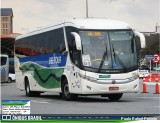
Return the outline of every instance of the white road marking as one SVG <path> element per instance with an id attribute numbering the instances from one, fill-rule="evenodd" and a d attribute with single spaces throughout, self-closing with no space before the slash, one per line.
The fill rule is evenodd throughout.
<path id="1" fill-rule="evenodd" d="M 160 99 L 158 97 L 138 97 L 141 98 L 153 98 Z"/>
<path id="2" fill-rule="evenodd" d="M 139 98 L 150 99 L 148 98 L 154 99 L 158 99 L 159 101 L 160 98 L 158 97 L 132 97 L 135 98 Z"/>
<path id="3" fill-rule="evenodd" d="M 45 101 L 35 100 L 31 100 L 31 102 L 38 103 L 50 103 L 46 101 L 48 101 L 49 100 Z"/>

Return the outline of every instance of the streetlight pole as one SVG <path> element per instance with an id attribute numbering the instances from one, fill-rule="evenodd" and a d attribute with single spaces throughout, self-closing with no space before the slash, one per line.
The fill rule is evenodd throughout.
<path id="1" fill-rule="evenodd" d="M 88 0 L 86 0 L 86 16 L 88 19 Z"/>

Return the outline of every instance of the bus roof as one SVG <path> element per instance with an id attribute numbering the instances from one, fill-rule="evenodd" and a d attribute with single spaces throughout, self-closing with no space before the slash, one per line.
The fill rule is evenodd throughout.
<path id="1" fill-rule="evenodd" d="M 74 24 L 72 25 L 77 28 L 84 29 L 99 29 L 103 30 L 122 29 L 130 29 L 130 26 L 126 23 L 121 21 L 108 19 L 92 18 L 88 18 L 84 19 L 74 19 L 67 21 Z M 68 25 L 70 24 L 65 24 Z"/>
<path id="2" fill-rule="evenodd" d="M 63 23 L 55 25 L 51 25 L 47 27 L 39 29 L 40 30 L 36 30 L 23 35 L 18 36 L 16 39 L 18 39 L 26 37 L 37 34 L 52 30 L 60 28 L 66 26 L 70 26 L 81 29 L 91 29 L 106 30 L 127 29 L 131 29 L 130 25 L 124 22 L 116 20 L 109 19 L 95 18 L 87 18 L 83 19 L 74 19 L 68 20 Z"/>

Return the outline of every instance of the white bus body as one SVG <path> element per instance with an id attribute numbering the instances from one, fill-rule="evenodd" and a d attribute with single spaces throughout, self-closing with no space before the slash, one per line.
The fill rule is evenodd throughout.
<path id="1" fill-rule="evenodd" d="M 9 62 L 8 55 L 6 55 L 0 54 L 1 62 L 1 67 L 0 65 L 1 73 L 1 82 L 8 82 L 9 70 Z"/>
<path id="2" fill-rule="evenodd" d="M 138 92 L 139 88 L 138 67 L 137 53 L 136 49 L 135 40 L 135 35 L 139 36 L 141 41 L 142 47 L 145 47 L 145 38 L 141 33 L 135 32 L 132 29 L 128 24 L 123 22 L 107 19 L 96 19 L 92 18 L 90 19 L 74 19 L 63 23 L 58 25 L 48 27 L 35 31 L 29 33 L 24 35 L 20 35 L 16 40 L 15 45 L 15 61 L 16 83 L 18 88 L 26 91 L 26 96 L 33 96 L 38 95 L 42 92 L 50 91 L 54 91 L 60 93 L 64 99 L 69 100 L 73 99 L 79 95 L 99 95 L 106 96 L 112 100 L 119 100 L 122 96 L 123 93 Z M 120 56 L 116 51 L 121 47 L 125 55 Z"/>

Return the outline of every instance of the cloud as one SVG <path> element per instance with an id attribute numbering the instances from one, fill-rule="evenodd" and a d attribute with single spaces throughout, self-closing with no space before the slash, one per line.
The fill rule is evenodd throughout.
<path id="1" fill-rule="evenodd" d="M 29 30 L 31 31 L 31 30 L 51 24 L 55 24 L 63 22 L 67 19 L 76 18 L 85 18 L 86 16 L 86 0 L 2 0 L 2 7 L 9 7 L 13 8 L 14 16 L 14 32 L 24 33 L 25 32 Z M 88 0 L 89 8 L 89 16 L 92 17 L 99 17 L 115 19 L 121 20 L 126 22 L 133 26 L 133 28 L 134 28 L 140 31 L 154 31 L 155 26 L 156 22 L 160 22 L 159 16 L 160 14 L 159 10 L 160 2 L 158 3 L 159 0 Z"/>
<path id="2" fill-rule="evenodd" d="M 154 31 L 155 25 L 157 21 L 158 23 L 158 15 L 160 14 L 158 11 L 158 6 L 159 8 L 158 4 L 157 6 L 158 0 L 150 1 L 152 0 L 115 0 L 111 2 L 109 1 L 111 0 L 99 0 L 97 3 L 97 0 L 94 0 L 90 1 L 90 8 L 89 12 L 90 16 L 97 17 L 105 17 L 109 18 L 122 20 L 127 22 L 140 31 Z M 95 8 L 99 8 L 100 9 L 95 9 Z M 101 1 L 103 2 L 100 2 Z M 160 25 L 160 22 L 159 23 Z"/>
<path id="3" fill-rule="evenodd" d="M 70 4 L 68 3 L 72 1 L 70 0 L 36 0 L 37 2 L 41 2 L 43 4 L 49 6 L 53 6 L 51 7 L 55 8 L 59 10 L 63 10 L 67 9 L 67 5 Z"/>

